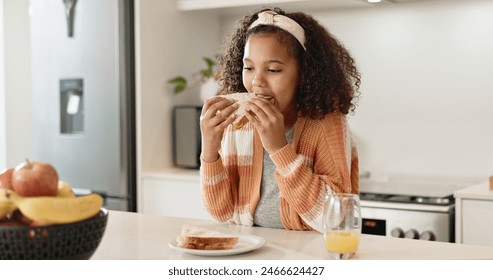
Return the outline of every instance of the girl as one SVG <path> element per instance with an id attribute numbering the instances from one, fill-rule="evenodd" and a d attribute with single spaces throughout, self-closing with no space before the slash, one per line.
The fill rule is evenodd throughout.
<path id="1" fill-rule="evenodd" d="M 358 193 L 358 156 L 345 116 L 355 110 L 354 99 L 360 85 L 360 75 L 350 54 L 332 35 L 313 18 L 303 13 L 287 13 L 277 8 L 263 10 L 241 20 L 232 35 L 219 61 L 221 76 L 221 94 L 244 92 L 254 93 L 270 98 L 256 98 L 247 104 L 247 124 L 237 131 L 232 125 L 238 104 L 220 96 L 214 97 L 206 101 L 203 107 L 200 122 L 202 138 L 201 171 L 201 187 L 206 209 L 217 221 L 231 221 L 237 224 L 297 230 L 315 230 L 322 232 L 322 222 L 324 198 L 329 192 Z"/>

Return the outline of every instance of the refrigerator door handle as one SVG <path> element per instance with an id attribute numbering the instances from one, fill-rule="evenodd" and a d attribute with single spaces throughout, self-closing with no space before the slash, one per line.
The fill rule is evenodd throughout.
<path id="1" fill-rule="evenodd" d="M 73 27 L 74 19 L 75 7 L 77 0 L 63 0 L 63 2 L 65 6 L 65 14 L 67 22 L 67 33 L 68 37 L 73 37 Z"/>

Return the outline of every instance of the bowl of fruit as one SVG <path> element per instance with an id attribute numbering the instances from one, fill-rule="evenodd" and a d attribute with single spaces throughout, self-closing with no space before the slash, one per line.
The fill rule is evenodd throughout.
<path id="1" fill-rule="evenodd" d="M 103 207 L 103 198 L 98 194 L 94 193 L 82 196 L 76 196 L 70 185 L 66 182 L 59 180 L 56 170 L 52 165 L 44 162 L 33 162 L 27 161 L 14 168 L 7 169 L 0 174 L 0 259 L 89 259 L 95 252 L 104 234 L 108 218 L 108 211 Z"/>

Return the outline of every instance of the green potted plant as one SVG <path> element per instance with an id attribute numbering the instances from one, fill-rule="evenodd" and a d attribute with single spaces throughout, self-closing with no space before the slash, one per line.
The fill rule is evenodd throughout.
<path id="1" fill-rule="evenodd" d="M 200 86 L 200 96 L 203 101 L 210 97 L 216 95 L 219 88 L 217 82 L 218 78 L 217 71 L 215 71 L 216 63 L 214 59 L 207 57 L 202 58 L 206 64 L 206 68 L 201 70 L 192 76 L 200 76 L 199 80 L 191 86 Z M 169 83 L 173 85 L 173 93 L 178 94 L 186 90 L 190 86 L 187 79 L 183 76 L 177 76 L 168 80 L 168 84 Z"/>

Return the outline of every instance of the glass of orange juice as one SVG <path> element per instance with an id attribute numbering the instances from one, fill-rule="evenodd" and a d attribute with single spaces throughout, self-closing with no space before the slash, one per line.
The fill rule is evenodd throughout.
<path id="1" fill-rule="evenodd" d="M 361 229 L 361 209 L 359 196 L 355 194 L 339 194 L 333 193 L 326 196 L 325 200 L 323 220 L 324 224 L 324 238 L 326 248 L 331 258 L 336 259 L 347 259 L 354 255 L 358 249 L 360 241 Z"/>

